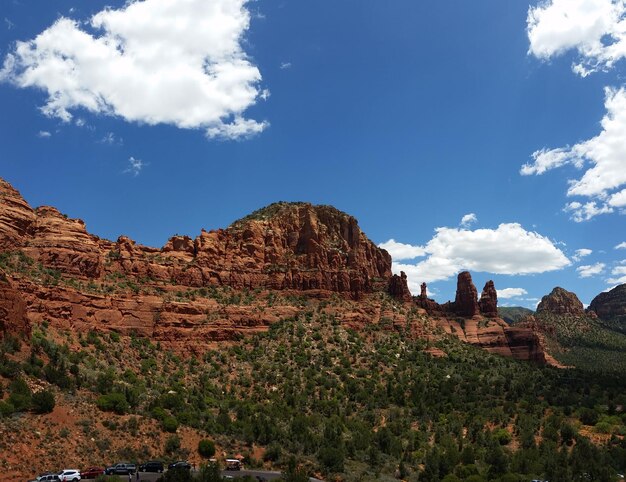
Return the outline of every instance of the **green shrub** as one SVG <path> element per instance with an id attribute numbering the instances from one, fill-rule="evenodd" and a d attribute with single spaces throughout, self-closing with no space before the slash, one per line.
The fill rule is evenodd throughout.
<path id="1" fill-rule="evenodd" d="M 34 394 L 32 397 L 32 406 L 34 411 L 41 414 L 46 413 L 52 412 L 55 406 L 55 398 L 53 393 L 47 390 L 43 390 Z"/>
<path id="2" fill-rule="evenodd" d="M 15 412 L 15 408 L 10 402 L 6 401 L 7 402 L 3 401 L 0 400 L 0 417 L 7 417 L 9 416 Z"/>
<path id="3" fill-rule="evenodd" d="M 510 443 L 512 439 L 511 435 L 506 429 L 502 428 L 496 430 L 493 435 L 500 445 L 506 445 Z"/>
<path id="4" fill-rule="evenodd" d="M 124 394 L 115 392 L 106 395 L 102 395 L 97 399 L 96 403 L 99 409 L 106 411 L 110 411 L 120 415 L 125 413 L 128 411 L 129 407 L 128 403 L 125 398 Z"/>
<path id="5" fill-rule="evenodd" d="M 181 446 L 181 442 L 179 437 L 175 435 L 167 438 L 165 444 L 164 448 L 166 453 L 171 454 L 178 451 L 179 450 Z"/>
<path id="6" fill-rule="evenodd" d="M 18 412 L 27 410 L 30 408 L 32 399 L 32 393 L 25 381 L 21 378 L 14 379 L 9 386 L 10 395 L 8 401 L 14 408 Z"/>
<path id="7" fill-rule="evenodd" d="M 216 451 L 215 445 L 213 441 L 206 439 L 201 439 L 198 444 L 198 453 L 202 456 L 208 458 L 214 456 Z"/>
<path id="8" fill-rule="evenodd" d="M 177 431 L 178 427 L 178 422 L 176 418 L 172 416 L 167 416 L 163 419 L 162 424 L 162 429 L 167 432 L 174 433 Z"/>

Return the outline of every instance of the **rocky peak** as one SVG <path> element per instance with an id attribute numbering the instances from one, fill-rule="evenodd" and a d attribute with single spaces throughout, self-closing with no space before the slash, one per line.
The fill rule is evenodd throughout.
<path id="1" fill-rule="evenodd" d="M 497 292 L 493 281 L 489 280 L 485 285 L 482 291 L 479 303 L 480 312 L 487 317 L 498 317 L 497 298 Z"/>
<path id="2" fill-rule="evenodd" d="M 589 313 L 595 313 L 600 319 L 609 320 L 617 319 L 623 322 L 626 327 L 626 284 L 622 284 L 606 292 L 601 293 L 592 300 L 589 306 Z"/>
<path id="3" fill-rule="evenodd" d="M 393 297 L 401 301 L 408 302 L 412 300 L 412 296 L 407 283 L 407 278 L 406 274 L 402 270 L 400 276 L 394 274 L 389 281 L 388 289 L 388 293 Z"/>
<path id="4" fill-rule="evenodd" d="M 471 275 L 467 270 L 463 272 L 459 273 L 457 280 L 457 287 L 454 305 L 454 310 L 458 315 L 463 316 L 471 317 L 479 313 L 478 297 L 477 290 L 472 280 Z"/>
<path id="5" fill-rule="evenodd" d="M 543 297 L 536 310 L 537 315 L 538 314 L 571 315 L 578 316 L 583 316 L 585 313 L 582 302 L 578 298 L 576 294 L 568 291 L 560 287 L 555 287 L 550 294 Z"/>

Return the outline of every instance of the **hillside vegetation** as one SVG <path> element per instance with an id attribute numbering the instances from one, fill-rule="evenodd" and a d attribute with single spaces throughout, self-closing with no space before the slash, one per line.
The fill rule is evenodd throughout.
<path id="1" fill-rule="evenodd" d="M 293 456 L 308 473 L 348 480 L 378 480 L 395 477 L 424 481 L 524 481 L 540 477 L 554 482 L 579 480 L 614 481 L 616 472 L 626 470 L 626 414 L 626 372 L 617 370 L 605 376 L 593 371 L 591 363 L 582 363 L 580 370 L 558 370 L 495 356 L 446 336 L 434 342 L 412 337 L 408 327 L 395 326 L 385 318 L 358 331 L 341 324 L 335 314 L 344 302 L 338 299 L 319 301 L 300 299 L 298 315 L 273 324 L 267 333 L 258 333 L 234 343 L 216 345 L 199 356 L 172 353 L 144 338 L 92 332 L 85 336 L 56 331 L 44 324 L 36 327 L 27 346 L 14 339 L 5 340 L 0 356 L 2 393 L 0 427 L 9 425 L 14 413 L 45 410 L 29 388 L 39 384 L 58 401 L 76 397 L 99 409 L 106 423 L 126 427 L 131 416 L 140 435 L 146 424 L 163 433 L 163 445 L 149 444 L 144 437 L 132 437 L 122 452 L 113 453 L 102 440 L 117 437 L 104 430 L 94 414 L 90 416 L 99 448 L 85 455 L 85 465 L 123 456 L 127 458 L 177 457 L 184 426 L 213 441 L 226 453 L 242 452 L 248 466 L 285 467 Z M 586 350 L 606 350 L 607 362 L 622 349 L 621 340 L 610 346 L 600 329 L 575 352 L 571 346 L 582 341 L 573 334 L 560 336 L 563 360 L 573 353 L 584 361 Z M 384 296 L 382 301 L 391 311 L 405 308 Z M 0 458 L 7 457 L 12 449 L 7 443 Z M 413 323 L 429 323 L 426 318 L 416 318 Z"/>

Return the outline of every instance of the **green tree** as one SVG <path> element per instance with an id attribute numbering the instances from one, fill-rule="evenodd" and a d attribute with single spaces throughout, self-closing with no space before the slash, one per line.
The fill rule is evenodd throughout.
<path id="1" fill-rule="evenodd" d="M 32 397 L 32 407 L 36 413 L 48 413 L 52 412 L 55 406 L 55 398 L 53 393 L 47 390 L 43 390 L 34 394 Z"/>
<path id="2" fill-rule="evenodd" d="M 216 451 L 215 444 L 212 440 L 203 439 L 198 442 L 198 453 L 205 458 L 209 458 L 214 456 Z"/>

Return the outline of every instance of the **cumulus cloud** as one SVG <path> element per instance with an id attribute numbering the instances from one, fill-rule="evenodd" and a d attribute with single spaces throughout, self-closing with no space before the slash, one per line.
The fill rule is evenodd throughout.
<path id="1" fill-rule="evenodd" d="M 107 8 L 94 15 L 85 25 L 64 16 L 32 40 L 17 42 L 13 50 L 5 59 L 0 78 L 9 81 L 22 88 L 33 87 L 43 90 L 49 96 L 42 110 L 45 115 L 68 121 L 72 119 L 72 111 L 84 109 L 93 113 L 120 117 L 127 121 L 149 124 L 168 124 L 187 129 L 204 129 L 209 137 L 230 138 L 248 137 L 264 130 L 268 124 L 245 118 L 243 113 L 260 99 L 264 91 L 260 87 L 261 73 L 242 49 L 242 39 L 250 24 L 250 13 L 245 7 L 248 0 L 131 0 L 121 9 Z"/>
<path id="2" fill-rule="evenodd" d="M 626 2 L 622 0 L 551 0 L 529 8 L 527 20 L 527 31 L 530 44 L 529 53 L 541 59 L 547 60 L 570 50 L 577 50 L 578 60 L 572 67 L 575 73 L 585 76 L 595 71 L 612 68 L 617 61 L 626 57 Z"/>
<path id="3" fill-rule="evenodd" d="M 416 291 L 421 282 L 429 282 L 448 279 L 464 269 L 480 272 L 487 272 L 497 274 L 526 274 L 541 273 L 560 269 L 571 264 L 563 252 L 549 239 L 535 232 L 527 231 L 518 223 L 502 223 L 495 229 L 479 229 L 473 230 L 443 227 L 436 229 L 434 237 L 424 246 L 413 246 L 416 251 L 410 251 L 405 244 L 402 252 L 413 254 L 423 251 L 426 259 L 415 264 L 399 263 L 403 259 L 408 259 L 406 254 L 403 258 L 394 258 L 393 272 L 405 271 L 409 279 L 409 286 Z"/>
<path id="4" fill-rule="evenodd" d="M 48 131 L 44 131 L 42 130 L 38 132 L 37 136 L 40 138 L 49 138 L 53 135 Z"/>
<path id="5" fill-rule="evenodd" d="M 282 62 L 280 65 L 280 69 L 283 70 L 290 69 L 292 67 L 292 63 L 290 62 Z"/>
<path id="6" fill-rule="evenodd" d="M 137 177 L 146 165 L 142 160 L 135 158 L 131 156 L 128 160 L 128 167 L 124 171 L 124 173 L 129 173 L 136 177 Z"/>
<path id="7" fill-rule="evenodd" d="M 379 247 L 388 251 L 392 258 L 392 259 L 396 261 L 413 259 L 417 257 L 421 257 L 426 255 L 426 252 L 424 248 L 419 246 L 415 246 L 398 242 L 393 239 L 387 241 L 378 245 Z"/>
<path id="8" fill-rule="evenodd" d="M 574 255 L 572 256 L 572 260 L 576 262 L 580 261 L 583 258 L 590 255 L 593 251 L 590 249 L 585 248 L 581 248 L 576 250 Z"/>
<path id="9" fill-rule="evenodd" d="M 626 249 L 626 242 L 621 242 L 623 243 L 620 243 L 613 248 L 615 249 Z"/>
<path id="10" fill-rule="evenodd" d="M 579 266 L 576 270 L 578 273 L 580 278 L 586 278 L 590 277 L 595 276 L 603 272 L 606 265 L 603 263 L 599 262 L 592 265 L 585 265 Z"/>
<path id="11" fill-rule="evenodd" d="M 612 268 L 611 273 L 612 277 L 606 280 L 608 284 L 617 285 L 626 283 L 626 266 L 622 265 L 623 266 L 619 266 Z"/>
<path id="12" fill-rule="evenodd" d="M 570 147 L 538 151 L 533 154 L 534 163 L 522 166 L 520 173 L 524 175 L 539 175 L 551 169 L 567 164 L 572 164 L 579 168 L 586 168 L 584 174 L 578 179 L 569 181 L 568 196 L 579 196 L 588 198 L 589 202 L 572 201 L 565 206 L 564 210 L 571 213 L 572 218 L 577 222 L 586 221 L 600 214 L 609 213 L 626 206 L 626 137 L 626 88 L 615 89 L 607 88 L 605 102 L 607 112 L 601 122 L 602 130 L 597 136 Z"/>
<path id="13" fill-rule="evenodd" d="M 469 213 L 465 215 L 464 215 L 461 220 L 461 226 L 466 227 L 467 227 L 476 222 L 477 222 L 477 216 L 473 213 Z"/>
<path id="14" fill-rule="evenodd" d="M 523 288 L 505 288 L 503 289 L 497 289 L 497 295 L 499 299 L 504 299 L 517 298 L 529 293 Z"/>

